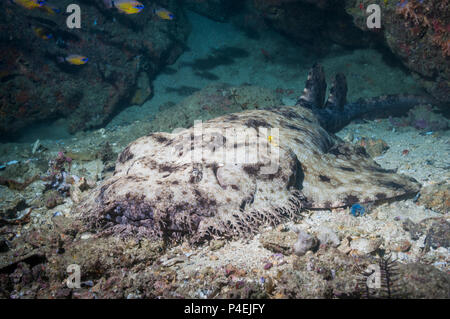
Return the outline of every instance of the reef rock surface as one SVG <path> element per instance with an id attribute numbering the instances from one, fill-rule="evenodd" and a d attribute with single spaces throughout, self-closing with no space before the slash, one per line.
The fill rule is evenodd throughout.
<path id="1" fill-rule="evenodd" d="M 352 16 L 355 25 L 362 30 L 378 34 L 381 39 L 409 70 L 418 75 L 425 89 L 437 99 L 443 103 L 450 103 L 450 62 L 450 44 L 449 29 L 450 9 L 448 0 L 436 1 L 424 0 L 426 1 L 413 0 L 400 2 L 396 1 L 346 0 L 345 5 L 346 12 Z M 381 29 L 375 29 L 369 30 L 366 23 L 368 15 L 365 9 L 371 4 L 378 4 L 381 8 Z"/>
<path id="2" fill-rule="evenodd" d="M 142 104 L 152 94 L 151 81 L 161 68 L 174 62 L 184 49 L 184 43 L 190 30 L 186 17 L 173 0 L 165 1 L 165 6 L 176 14 L 177 19 L 169 23 L 154 16 L 152 12 L 152 6 L 136 15 L 124 15 L 113 9 L 107 9 L 101 1 L 94 2 L 84 1 L 81 6 L 81 28 L 69 29 L 66 24 L 66 7 L 73 2 L 68 0 L 61 0 L 56 4 L 60 12 L 55 14 L 52 10 L 38 9 L 28 10 L 9 1 L 0 1 L 0 133 L 2 137 L 13 136 L 22 129 L 36 122 L 63 117 L 69 119 L 69 128 L 71 132 L 100 126 L 109 120 L 124 104 Z M 89 59 L 87 63 L 82 65 L 74 65 L 60 61 L 72 54 L 82 55 Z"/>

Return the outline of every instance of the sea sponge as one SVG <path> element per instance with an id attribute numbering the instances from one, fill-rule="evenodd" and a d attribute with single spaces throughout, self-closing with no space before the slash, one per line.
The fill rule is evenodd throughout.
<path id="1" fill-rule="evenodd" d="M 320 242 L 320 244 L 331 245 L 329 246 L 335 247 L 339 246 L 340 242 L 339 236 L 331 229 L 327 227 L 323 226 L 321 226 L 318 231 L 317 233 L 317 237 Z"/>
<path id="2" fill-rule="evenodd" d="M 317 247 L 318 243 L 318 240 L 304 231 L 299 229 L 296 229 L 297 235 L 298 233 L 298 238 L 293 248 L 294 252 L 297 256 L 301 256 L 305 255 L 307 251 L 312 250 Z"/>
<path id="3" fill-rule="evenodd" d="M 449 123 L 450 121 L 443 116 L 435 112 L 437 109 L 432 107 L 431 105 L 418 105 L 409 111 L 406 117 L 398 119 L 396 118 L 390 118 L 390 123 L 394 126 L 411 126 L 419 130 L 430 131 L 436 131 L 445 130 L 449 128 Z"/>
<path id="4" fill-rule="evenodd" d="M 445 130 L 449 128 L 449 120 L 439 114 L 435 113 L 436 109 L 429 105 L 419 105 L 409 111 L 406 121 L 412 126 L 419 130 L 425 130 L 434 131 Z"/>

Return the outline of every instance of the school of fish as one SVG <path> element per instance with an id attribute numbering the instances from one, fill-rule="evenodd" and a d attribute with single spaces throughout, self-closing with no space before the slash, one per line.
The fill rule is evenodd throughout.
<path id="1" fill-rule="evenodd" d="M 134 0 L 103 0 L 105 6 L 109 9 L 115 8 L 118 12 L 129 15 L 136 14 L 142 12 L 145 7 L 141 2 Z M 62 12 L 59 8 L 49 3 L 45 0 L 8 0 L 13 4 L 17 5 L 25 9 L 30 10 L 36 9 L 41 10 L 50 15 L 52 15 Z M 60 63 L 69 63 L 67 64 L 78 66 L 86 64 L 89 60 L 87 57 L 79 54 L 70 54 L 65 57 L 58 57 L 57 60 Z M 31 26 L 32 30 L 37 37 L 44 40 L 48 40 L 53 38 L 53 35 L 49 29 L 41 26 Z M 163 8 L 157 8 L 152 10 L 153 14 L 163 20 L 172 20 L 176 17 L 173 13 Z"/>

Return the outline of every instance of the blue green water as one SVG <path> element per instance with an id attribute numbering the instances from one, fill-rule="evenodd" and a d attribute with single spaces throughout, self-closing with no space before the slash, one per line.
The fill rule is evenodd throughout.
<path id="1" fill-rule="evenodd" d="M 257 38 L 250 38 L 247 33 L 230 23 L 220 23 L 188 11 L 188 17 L 192 27 L 187 44 L 188 48 L 173 65 L 168 66 L 152 81 L 153 97 L 141 106 L 134 105 L 124 106 L 122 111 L 107 124 L 108 128 L 130 124 L 136 121 L 150 121 L 158 115 L 158 110 L 168 104 L 176 104 L 192 93 L 214 82 L 221 82 L 236 86 L 247 84 L 264 87 L 274 90 L 280 88 L 294 91 L 285 101 L 290 104 L 301 95 L 309 68 L 316 61 L 320 62 L 326 71 L 328 83 L 335 73 L 342 72 L 346 75 L 349 89 L 348 97 L 350 101 L 362 98 L 386 94 L 423 92 L 415 80 L 399 64 L 395 64 L 380 52 L 374 49 L 350 50 L 334 44 L 327 56 L 319 58 L 310 53 L 307 49 L 274 31 L 267 30 Z M 38 138 L 43 139 L 49 138 L 62 139 L 69 137 L 64 120 L 31 127 L 24 131 L 20 141 L 33 142 Z M 269 59 L 263 54 L 263 50 L 269 54 Z"/>

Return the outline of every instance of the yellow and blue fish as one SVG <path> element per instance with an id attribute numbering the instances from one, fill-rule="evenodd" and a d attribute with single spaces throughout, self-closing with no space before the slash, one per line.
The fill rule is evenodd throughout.
<path id="1" fill-rule="evenodd" d="M 51 39 L 53 36 L 51 32 L 47 29 L 43 27 L 34 27 L 32 28 L 36 36 L 42 39 L 47 40 Z"/>
<path id="2" fill-rule="evenodd" d="M 44 0 L 10 0 L 10 2 L 14 3 L 23 7 L 24 8 L 29 9 L 29 10 L 42 7 L 44 5 L 46 1 Z"/>
<path id="3" fill-rule="evenodd" d="M 268 142 L 273 145 L 277 147 L 279 145 L 275 142 L 275 138 L 273 136 L 269 135 L 268 138 Z"/>
<path id="4" fill-rule="evenodd" d="M 153 10 L 154 14 L 155 14 L 160 18 L 166 20 L 173 20 L 175 18 L 174 14 L 167 10 L 163 8 L 158 8 L 160 9 L 155 9 Z"/>
<path id="5" fill-rule="evenodd" d="M 54 15 L 61 12 L 61 10 L 57 7 L 53 5 L 48 3 L 44 3 L 43 5 L 39 7 L 39 9 L 50 15 Z"/>
<path id="6" fill-rule="evenodd" d="M 140 2 L 135 0 L 104 0 L 105 5 L 109 8 L 113 7 L 117 8 L 119 12 L 127 14 L 134 14 L 139 13 L 144 9 L 144 5 Z"/>
<path id="7" fill-rule="evenodd" d="M 88 58 L 84 56 L 76 54 L 72 54 L 64 58 L 58 58 L 58 61 L 61 62 L 66 62 L 73 65 L 82 65 L 87 63 L 88 62 Z"/>

